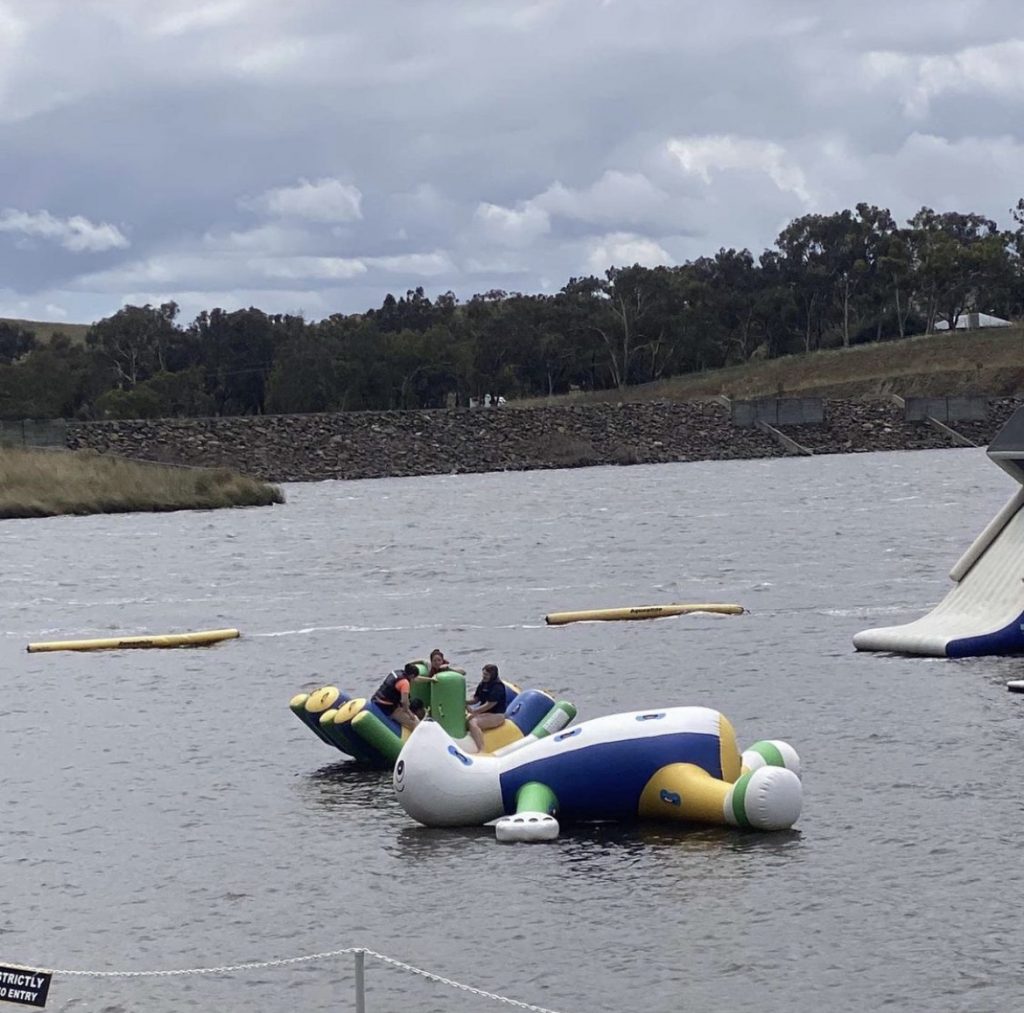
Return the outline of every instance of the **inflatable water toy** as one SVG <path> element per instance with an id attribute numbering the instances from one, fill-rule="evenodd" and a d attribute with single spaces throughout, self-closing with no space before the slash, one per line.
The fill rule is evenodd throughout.
<path id="1" fill-rule="evenodd" d="M 1024 490 L 1020 488 L 983 530 L 949 572 L 955 586 L 931 612 L 909 624 L 863 630 L 853 637 L 855 649 L 957 658 L 971 656 L 1024 653 Z M 994 438 L 987 451 L 989 458 L 1024 488 L 1024 409 L 1018 409 Z"/>
<path id="2" fill-rule="evenodd" d="M 393 767 L 410 732 L 387 715 L 369 696 L 350 698 L 335 686 L 326 686 L 309 693 L 298 693 L 288 704 L 293 713 L 323 741 L 365 765 L 389 769 Z M 485 754 L 542 739 L 566 727 L 576 715 L 576 707 L 565 700 L 556 700 L 547 692 L 535 689 L 522 690 L 506 681 L 506 719 L 499 728 L 483 730 Z M 453 671 L 442 671 L 432 678 L 427 678 L 428 665 L 418 662 L 422 674 L 412 681 L 410 699 L 422 701 L 436 726 L 444 729 L 447 736 L 462 749 L 474 750 L 466 722 L 466 684 L 464 675 Z"/>
<path id="3" fill-rule="evenodd" d="M 615 621 L 652 619 L 701 612 L 705 612 L 735 615 L 741 614 L 745 611 L 742 606 L 735 604 L 688 604 L 677 603 L 671 604 L 550 613 L 544 617 L 547 625 L 559 625 L 584 621 Z"/>
<path id="4" fill-rule="evenodd" d="M 132 649 L 204 646 L 239 637 L 241 633 L 236 629 L 221 629 L 223 630 L 201 631 L 192 633 L 79 640 L 29 643 L 26 649 L 30 653 L 56 651 L 88 651 L 110 649 Z"/>
<path id="5" fill-rule="evenodd" d="M 788 829 L 798 820 L 802 804 L 799 757 L 793 747 L 779 740 L 761 740 L 740 755 L 731 723 L 719 712 L 705 707 L 675 707 L 662 710 L 624 713 L 588 720 L 551 736 L 486 755 L 471 754 L 459 746 L 437 721 L 422 721 L 404 745 L 392 775 L 396 796 L 408 816 L 430 827 L 494 825 L 498 841 L 551 840 L 559 834 L 559 820 L 657 820 L 771 830 Z"/>
<path id="6" fill-rule="evenodd" d="M 1009 680 L 1006 684 L 1007 688 L 1010 692 L 1024 693 L 1024 680 Z"/>

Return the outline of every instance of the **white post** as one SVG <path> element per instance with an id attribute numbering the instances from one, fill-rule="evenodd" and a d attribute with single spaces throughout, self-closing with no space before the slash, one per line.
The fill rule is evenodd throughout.
<path id="1" fill-rule="evenodd" d="M 365 1013 L 365 991 L 364 974 L 365 954 L 363 950 L 357 950 L 355 953 L 355 969 L 356 1013 Z"/>

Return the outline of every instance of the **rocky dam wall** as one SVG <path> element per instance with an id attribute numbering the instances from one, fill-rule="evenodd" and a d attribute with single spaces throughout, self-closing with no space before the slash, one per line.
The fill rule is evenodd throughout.
<path id="1" fill-rule="evenodd" d="M 187 466 L 224 466 L 273 482 L 351 479 L 552 468 L 774 457 L 790 454 L 819 454 L 939 448 L 986 444 L 1023 400 L 1011 398 L 988 399 L 983 419 L 943 425 L 906 421 L 904 409 L 894 400 L 824 400 L 821 421 L 809 424 L 737 426 L 728 403 L 724 401 L 666 402 L 460 409 L 66 423 L 66 443 L 70 449 L 89 449 L 137 459 Z"/>

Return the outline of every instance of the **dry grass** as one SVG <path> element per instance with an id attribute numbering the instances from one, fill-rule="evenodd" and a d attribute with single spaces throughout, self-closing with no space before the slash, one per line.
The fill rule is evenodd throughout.
<path id="1" fill-rule="evenodd" d="M 0 318 L 0 323 L 7 323 L 34 333 L 37 340 L 45 345 L 55 333 L 65 333 L 75 344 L 84 344 L 85 337 L 91 326 L 90 324 L 63 323 L 57 322 L 44 322 L 10 318 Z"/>
<path id="2" fill-rule="evenodd" d="M 1024 327 L 953 332 L 753 362 L 731 368 L 679 376 L 630 388 L 516 401 L 514 405 L 523 407 L 562 403 L 641 401 L 686 401 L 725 395 L 732 398 L 807 396 L 856 397 L 895 393 L 905 396 L 976 394 L 1005 397 L 1024 390 Z"/>
<path id="3" fill-rule="evenodd" d="M 176 510 L 268 505 L 285 501 L 279 487 L 224 469 L 190 469 L 153 465 L 104 456 L 90 451 L 68 452 L 25 451 L 0 447 L 0 518 L 37 517 L 61 515 Z"/>

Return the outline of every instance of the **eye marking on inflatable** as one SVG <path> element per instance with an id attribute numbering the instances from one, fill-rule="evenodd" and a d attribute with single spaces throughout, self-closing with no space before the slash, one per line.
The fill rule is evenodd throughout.
<path id="1" fill-rule="evenodd" d="M 455 757 L 466 766 L 471 765 L 473 761 L 471 759 L 464 755 L 453 746 L 449 744 L 448 752 Z"/>
<path id="2" fill-rule="evenodd" d="M 405 761 L 400 759 L 396 766 L 394 774 L 394 783 L 396 791 L 404 791 L 404 783 Z"/>
<path id="3" fill-rule="evenodd" d="M 678 793 L 672 792 L 662 789 L 659 796 L 661 801 L 676 806 L 681 806 L 681 797 Z"/>
<path id="4" fill-rule="evenodd" d="M 663 711 L 656 713 L 641 714 L 636 716 L 636 721 L 643 721 L 654 720 L 662 718 L 666 715 Z"/>
<path id="5" fill-rule="evenodd" d="M 559 734 L 554 737 L 555 741 L 561 741 L 581 733 L 582 729 L 580 726 L 569 731 Z"/>

